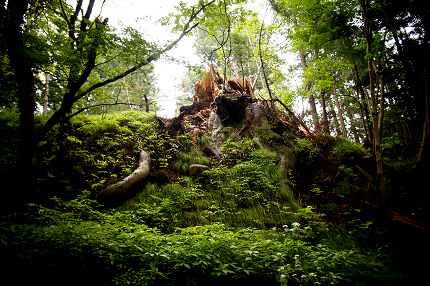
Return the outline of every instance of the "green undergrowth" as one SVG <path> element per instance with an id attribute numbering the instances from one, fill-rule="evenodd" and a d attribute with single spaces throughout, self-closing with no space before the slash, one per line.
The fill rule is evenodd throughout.
<path id="1" fill-rule="evenodd" d="M 402 276 L 391 265 L 392 260 L 381 231 L 370 222 L 355 217 L 347 223 L 335 226 L 329 223 L 321 210 L 330 200 L 334 209 L 351 198 L 351 194 L 356 194 L 362 179 L 353 168 L 357 157 L 363 156 L 365 151 L 351 142 L 339 141 L 330 146 L 332 157 L 305 138 L 293 142 L 298 155 L 296 172 L 291 172 L 288 179 L 279 167 L 280 159 L 277 153 L 257 147 L 254 141 L 249 138 L 226 141 L 222 148 L 221 161 L 206 155 L 192 142 L 187 134 L 172 138 L 159 132 L 155 115 L 135 112 L 124 112 L 101 116 L 84 116 L 74 118 L 69 124 L 54 129 L 40 146 L 35 163 L 37 170 L 37 186 L 48 198 L 39 203 L 27 204 L 21 209 L 0 218 L 0 246 L 1 279 L 14 279 L 17 285 L 41 283 L 51 285 L 253 285 L 387 285 Z M 127 175 L 135 168 L 140 150 L 146 150 L 151 156 L 151 174 L 146 183 L 136 188 L 137 195 L 123 203 L 120 207 L 109 209 L 92 200 L 99 190 Z M 187 176 L 190 164 L 206 164 L 210 169 L 195 177 Z M 325 166 L 325 174 L 333 175 L 333 180 L 323 180 L 315 170 Z M 2 150 L 13 153 L 12 142 L 2 138 Z M 12 133 L 17 127 L 12 124 L 2 127 L 2 132 Z M 15 275 L 16 269 L 25 269 L 27 275 Z M 172 172 L 176 179 L 165 179 Z"/>
<path id="2" fill-rule="evenodd" d="M 254 150 L 242 161 L 235 157 L 238 155 L 231 151 L 226 158 L 231 157 L 228 161 L 238 163 L 231 166 L 220 165 L 206 171 L 200 176 L 195 178 L 185 177 L 178 182 L 165 185 L 147 184 L 140 193 L 121 207 L 125 210 L 137 210 L 141 205 L 157 207 L 168 219 L 164 228 L 182 227 L 214 223 L 222 223 L 237 227 L 247 226 L 261 228 L 279 227 L 288 222 L 292 222 L 291 212 L 298 210 L 299 206 L 289 188 L 288 183 L 273 160 L 274 154 L 263 150 Z"/>
<path id="3" fill-rule="evenodd" d="M 0 225 L 0 244 L 3 279 L 13 278 L 16 285 L 41 282 L 45 285 L 143 285 L 216 285 L 222 283 L 228 285 L 246 285 L 258 283 L 270 285 L 370 285 L 393 278 L 384 264 L 386 258 L 382 246 L 373 245 L 369 248 L 364 241 L 356 242 L 352 235 L 332 235 L 331 227 L 325 223 L 309 208 L 300 209 L 295 214 L 296 221 L 282 226 L 265 229 L 246 227 L 232 227 L 227 224 L 215 223 L 178 228 L 167 233 L 143 223 L 149 215 L 164 217 L 161 209 L 142 204 L 134 211 L 113 210 L 104 212 L 96 203 L 83 194 L 77 199 L 65 202 L 55 197 L 51 208 L 30 203 L 19 212 L 2 218 Z M 26 269 L 26 275 L 13 276 L 16 269 Z"/>
<path id="4" fill-rule="evenodd" d="M 174 156 L 177 148 L 173 140 L 167 136 L 158 132 L 158 124 L 154 113 L 146 113 L 134 111 L 129 111 L 100 115 L 85 115 L 73 117 L 67 124 L 55 126 L 37 148 L 34 163 L 34 185 L 37 193 L 46 198 L 54 195 L 66 198 L 74 198 L 83 190 L 91 190 L 93 197 L 104 188 L 127 176 L 137 167 L 140 151 L 144 150 L 151 155 L 153 169 L 166 168 Z M 1 131 L 0 149 L 3 153 L 0 162 L 3 177 L 7 178 L 13 170 L 13 165 L 16 159 L 16 149 L 17 143 L 11 139 L 15 137 L 18 124 L 18 117 L 10 119 L 10 117 L 3 114 L 0 119 L 11 120 L 6 124 L 1 126 Z M 38 115 L 35 119 L 36 130 L 49 118 Z"/>
<path id="5" fill-rule="evenodd" d="M 297 139 L 297 147 L 298 155 L 297 164 L 292 174 L 292 178 L 297 183 L 296 187 L 302 200 L 317 207 L 321 211 L 335 215 L 344 209 L 348 212 L 355 210 L 361 211 L 358 208 L 374 194 L 373 189 L 369 193 L 368 189 L 370 181 L 366 174 L 373 174 L 374 164 L 368 164 L 374 162 L 368 159 L 369 151 L 364 148 L 359 144 L 343 138 L 328 138 L 325 144 L 319 146 L 305 137 L 305 139 Z M 335 217 L 336 221 L 341 218 Z"/>

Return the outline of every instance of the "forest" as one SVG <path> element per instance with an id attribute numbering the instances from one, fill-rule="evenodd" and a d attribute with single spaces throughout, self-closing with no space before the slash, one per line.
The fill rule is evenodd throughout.
<path id="1" fill-rule="evenodd" d="M 428 285 L 430 209 L 430 128 L 429 115 L 430 25 L 430 8 L 425 0 L 235 0 L 159 1 L 172 6 L 162 17 L 138 17 L 140 27 L 114 23 L 104 8 L 112 3 L 133 10 L 149 7 L 137 1 L 87 0 L 1 0 L 0 11 L 0 284 L 9 285 L 282 285 Z M 172 92 L 175 97 L 175 115 L 170 118 L 159 115 L 168 96 L 161 91 L 155 67 L 160 60 L 174 63 L 187 69 Z M 191 39 L 197 63 L 172 53 L 186 39 Z M 149 33 L 155 26 L 169 32 L 155 40 Z"/>

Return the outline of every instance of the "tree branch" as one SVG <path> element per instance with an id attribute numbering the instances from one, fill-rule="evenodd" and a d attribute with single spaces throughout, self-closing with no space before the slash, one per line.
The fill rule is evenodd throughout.
<path id="1" fill-rule="evenodd" d="M 96 89 L 123 78 L 129 74 L 150 63 L 156 60 L 164 53 L 171 49 L 186 35 L 200 23 L 196 23 L 190 29 L 189 27 L 191 23 L 204 8 L 215 2 L 214 0 L 206 4 L 205 4 L 196 12 L 191 15 L 181 34 L 177 39 L 160 51 L 156 52 L 140 63 L 129 69 L 111 78 L 101 82 L 99 82 L 91 86 L 86 90 L 79 93 L 79 90 L 86 81 L 86 80 L 95 66 L 96 47 L 91 51 L 83 72 L 75 82 L 71 82 L 68 86 L 69 92 L 64 95 L 63 102 L 61 106 L 48 120 L 40 129 L 37 135 L 37 140 L 42 140 L 53 126 L 63 121 L 71 111 L 74 103 L 86 95 L 87 95 Z M 75 22 L 79 9 L 78 9 L 82 4 L 82 0 L 80 0 L 74 14 L 71 19 L 71 23 Z M 91 0 L 84 18 L 90 15 L 92 7 L 95 0 Z"/>
<path id="2" fill-rule="evenodd" d="M 69 37 L 75 41 L 77 41 L 75 34 L 75 23 L 77 19 L 79 12 L 81 9 L 83 2 L 83 0 L 79 0 L 75 9 L 75 10 L 74 14 L 70 16 L 70 20 L 69 25 L 70 23 L 69 30 Z M 62 1 L 59 2 L 62 3 Z"/>
<path id="3" fill-rule="evenodd" d="M 62 1 L 63 0 L 61 0 L 59 1 L 63 17 L 67 24 L 69 28 L 69 32 L 72 28 L 71 23 L 70 23 L 65 11 L 64 8 Z"/>
<path id="4" fill-rule="evenodd" d="M 156 60 L 163 54 L 170 50 L 185 36 L 189 33 L 196 27 L 199 25 L 199 22 L 193 25 L 192 27 L 188 28 L 191 23 L 201 11 L 203 11 L 206 7 L 215 2 L 214 0 L 207 4 L 203 5 L 199 10 L 191 15 L 188 21 L 184 26 L 184 28 L 180 36 L 174 41 L 168 45 L 160 51 L 150 56 L 145 60 L 129 69 L 121 73 L 116 76 L 101 82 L 96 83 L 90 87 L 85 91 L 76 96 L 77 99 L 79 99 L 93 91 L 99 88 L 116 81 L 121 79 L 144 66 L 147 65 Z"/>
<path id="5" fill-rule="evenodd" d="M 84 107 L 73 113 L 64 118 L 63 122 L 64 121 L 66 121 L 79 114 L 89 109 L 104 106 L 108 106 L 123 105 L 136 106 L 140 106 L 143 104 L 139 104 L 120 102 L 116 102 L 114 103 L 104 103 L 92 105 Z"/>
<path id="6" fill-rule="evenodd" d="M 91 15 L 92 11 L 95 1 L 96 0 L 90 0 L 88 4 L 88 6 L 85 14 L 81 22 L 80 29 L 83 32 L 85 32 L 87 27 L 87 24 Z"/>
<path id="7" fill-rule="evenodd" d="M 361 103 L 358 99 L 353 96 L 346 94 L 338 94 L 338 95 L 352 98 L 353 99 L 357 102 L 360 108 L 364 113 L 365 111 L 365 110 Z"/>
<path id="8" fill-rule="evenodd" d="M 272 101 L 280 103 L 284 108 L 292 117 L 294 121 L 303 127 L 310 137 L 312 138 L 315 143 L 319 143 L 318 142 L 315 137 L 301 120 L 298 118 L 296 116 L 282 101 L 277 98 L 273 99 L 272 100 Z"/>

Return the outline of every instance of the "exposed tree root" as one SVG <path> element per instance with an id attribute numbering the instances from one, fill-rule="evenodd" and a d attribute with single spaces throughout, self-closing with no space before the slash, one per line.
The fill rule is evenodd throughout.
<path id="1" fill-rule="evenodd" d="M 134 170 L 131 174 L 122 180 L 112 185 L 101 191 L 97 199 L 104 204 L 114 204 L 126 198 L 128 191 L 138 183 L 146 179 L 149 174 L 151 160 L 149 154 L 141 149 L 139 164 L 138 168 Z"/>

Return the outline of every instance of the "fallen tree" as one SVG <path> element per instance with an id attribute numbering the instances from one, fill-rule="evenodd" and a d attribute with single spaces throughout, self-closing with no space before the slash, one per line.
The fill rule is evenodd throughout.
<path id="1" fill-rule="evenodd" d="M 137 184 L 141 182 L 146 179 L 149 174 L 151 158 L 147 152 L 141 150 L 138 168 L 134 170 L 131 174 L 122 180 L 108 187 L 99 193 L 98 200 L 102 203 L 108 205 L 116 204 L 126 198 L 132 188 Z"/>

